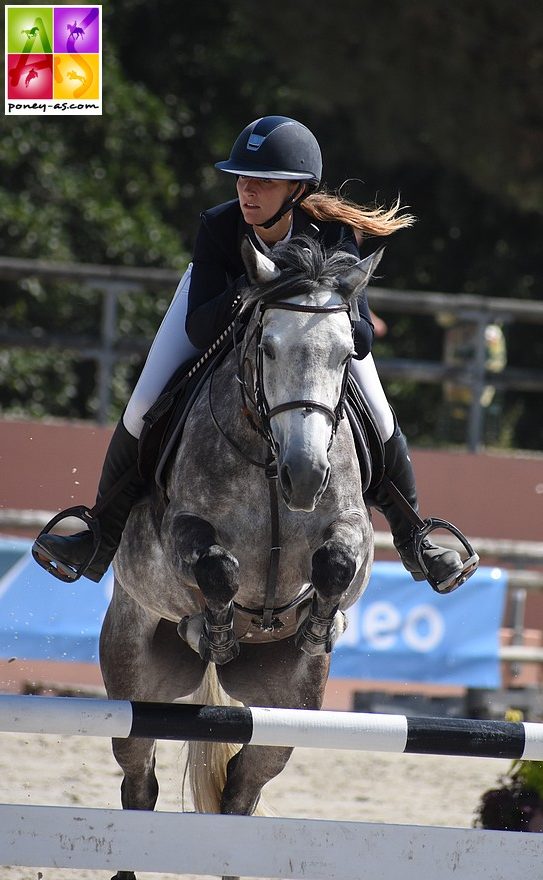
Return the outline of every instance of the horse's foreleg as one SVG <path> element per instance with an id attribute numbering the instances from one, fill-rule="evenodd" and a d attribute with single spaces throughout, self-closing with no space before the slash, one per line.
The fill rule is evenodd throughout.
<path id="1" fill-rule="evenodd" d="M 312 655 L 330 653 L 336 640 L 345 629 L 345 619 L 339 608 L 340 603 L 352 582 L 362 561 L 362 535 L 360 529 L 360 522 L 358 518 L 351 521 L 333 523 L 326 531 L 324 543 L 314 552 L 312 559 L 312 583 L 315 591 L 309 613 L 298 630 L 296 643 L 306 653 Z"/>
<path id="2" fill-rule="evenodd" d="M 251 815 L 257 806 L 263 786 L 281 772 L 287 764 L 293 749 L 285 747 L 266 747 L 245 745 L 229 762 L 227 772 L 227 779 L 221 801 L 221 814 L 232 814 Z"/>
<path id="3" fill-rule="evenodd" d="M 239 644 L 234 635 L 233 622 L 234 612 L 233 599 L 239 587 L 239 566 L 235 557 L 220 544 L 215 530 L 211 524 L 202 518 L 186 514 L 178 514 L 174 520 L 172 531 L 174 543 L 174 553 L 185 565 L 189 565 L 204 598 L 206 607 L 203 614 L 183 619 L 179 625 L 179 633 L 200 655 L 203 660 L 221 665 L 234 659 L 239 654 Z"/>

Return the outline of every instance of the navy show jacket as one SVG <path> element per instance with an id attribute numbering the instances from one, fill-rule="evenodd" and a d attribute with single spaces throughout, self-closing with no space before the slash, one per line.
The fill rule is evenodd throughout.
<path id="1" fill-rule="evenodd" d="M 208 349 L 232 320 L 232 304 L 236 294 L 235 282 L 246 272 L 241 255 L 241 244 L 243 237 L 248 235 L 258 249 L 262 250 L 251 226 L 245 223 L 238 200 L 236 199 L 203 212 L 195 243 L 187 312 L 186 329 L 190 340 L 196 348 Z M 320 241 L 326 249 L 339 249 L 359 257 L 357 242 L 352 228 L 338 221 L 315 221 L 299 207 L 293 209 L 293 224 L 292 235 L 306 234 Z M 354 324 L 354 341 L 357 358 L 362 359 L 371 351 L 373 340 L 373 328 L 366 293 L 358 301 L 361 319 Z"/>

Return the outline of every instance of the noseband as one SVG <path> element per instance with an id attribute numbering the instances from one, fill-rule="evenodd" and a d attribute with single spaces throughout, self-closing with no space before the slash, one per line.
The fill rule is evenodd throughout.
<path id="1" fill-rule="evenodd" d="M 344 413 L 344 405 L 347 389 L 350 359 L 345 365 L 339 399 L 334 409 L 323 403 L 312 399 L 302 399 L 290 401 L 270 407 L 265 394 L 263 378 L 264 372 L 264 356 L 261 343 L 263 331 L 263 320 L 265 312 L 274 309 L 313 314 L 330 314 L 342 312 L 350 313 L 350 308 L 346 303 L 328 306 L 312 306 L 283 301 L 260 303 L 259 319 L 245 346 L 240 361 L 239 379 L 245 404 L 250 400 L 258 419 L 258 424 L 254 426 L 274 452 L 276 447 L 270 420 L 282 412 L 298 409 L 308 412 L 319 411 L 328 416 L 332 425 L 329 446 L 330 447 Z M 250 344 L 256 336 L 256 367 L 254 379 L 254 398 L 250 395 L 244 375 L 244 367 L 248 363 L 247 352 Z"/>

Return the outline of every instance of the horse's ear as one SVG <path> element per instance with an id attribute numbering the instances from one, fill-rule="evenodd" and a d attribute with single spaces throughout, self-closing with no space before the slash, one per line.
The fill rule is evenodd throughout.
<path id="1" fill-rule="evenodd" d="M 272 260 L 261 253 L 255 248 L 248 236 L 244 236 L 240 250 L 250 284 L 259 283 L 266 283 L 276 278 L 280 273 L 280 271 Z"/>
<path id="2" fill-rule="evenodd" d="M 385 248 L 382 247 L 367 257 L 354 264 L 351 268 L 338 277 L 338 286 L 342 296 L 349 300 L 354 304 L 357 296 L 365 289 L 369 282 L 383 255 Z"/>

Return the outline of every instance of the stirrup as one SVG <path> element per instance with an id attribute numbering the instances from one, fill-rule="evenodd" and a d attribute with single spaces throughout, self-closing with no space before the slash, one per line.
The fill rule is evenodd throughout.
<path id="1" fill-rule="evenodd" d="M 443 595 L 452 592 L 468 580 L 477 570 L 479 563 L 479 557 L 468 540 L 459 529 L 449 522 L 439 518 L 431 517 L 423 520 L 424 526 L 414 529 L 413 536 L 414 550 L 419 566 L 425 577 L 435 591 Z M 431 577 L 423 558 L 423 540 L 436 529 L 441 529 L 452 533 L 463 546 L 469 556 L 463 561 L 463 566 L 455 580 L 444 588 L 440 588 L 440 583 Z"/>
<path id="2" fill-rule="evenodd" d="M 31 549 L 33 558 L 40 566 L 63 582 L 70 583 L 79 579 L 92 563 L 99 549 L 101 537 L 100 525 L 97 518 L 92 516 L 91 510 L 87 506 L 80 505 L 63 510 L 49 521 L 36 538 Z M 49 533 L 58 523 L 67 518 L 78 518 L 87 526 L 93 537 L 93 545 L 87 558 L 77 566 L 72 566 L 67 563 L 54 558 L 50 551 L 40 545 L 40 538 Z"/>

